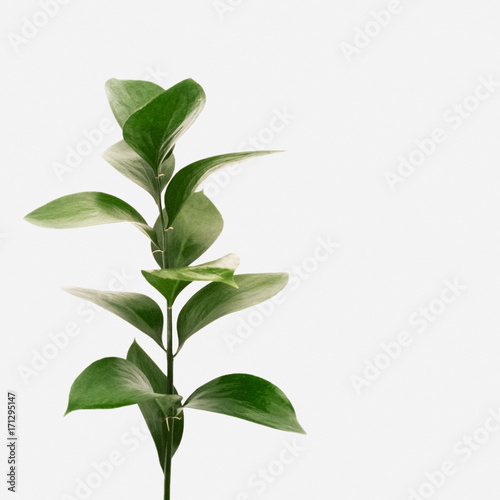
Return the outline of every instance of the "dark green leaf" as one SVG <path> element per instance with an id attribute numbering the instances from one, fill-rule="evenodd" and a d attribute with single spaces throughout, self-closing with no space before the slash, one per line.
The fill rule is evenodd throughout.
<path id="1" fill-rule="evenodd" d="M 151 166 L 146 162 L 132 149 L 123 141 L 120 141 L 107 149 L 103 154 L 103 158 L 109 163 L 118 171 L 147 191 L 158 202 L 161 193 L 170 179 L 174 171 L 175 165 L 175 160 L 173 155 L 169 156 L 160 166 L 158 177 Z"/>
<path id="2" fill-rule="evenodd" d="M 128 145 L 133 149 L 157 171 L 158 167 L 172 151 L 176 141 L 189 127 L 195 120 L 203 108 L 205 101 L 205 95 L 202 88 L 193 80 L 189 79 L 181 82 L 160 94 L 130 116 L 123 126 L 123 136 Z"/>
<path id="3" fill-rule="evenodd" d="M 278 151 L 253 151 L 249 152 L 243 152 L 220 155 L 200 160 L 181 169 L 172 179 L 166 190 L 165 197 L 165 206 L 170 219 L 173 222 L 183 205 L 200 184 L 211 174 L 220 169 L 233 164 L 239 163 L 251 158 L 271 154 Z"/>
<path id="4" fill-rule="evenodd" d="M 151 433 L 156 446 L 161 467 L 164 468 L 164 461 L 166 450 L 167 428 L 166 421 L 163 413 L 156 401 L 149 401 L 138 405 Z M 134 341 L 127 354 L 127 359 L 140 369 L 148 379 L 155 393 L 165 394 L 168 386 L 168 380 L 166 376 L 156 364 L 138 344 Z M 170 425 L 174 424 L 173 437 L 173 452 L 175 453 L 179 446 L 182 438 L 184 425 L 184 416 L 182 411 L 178 416 L 180 418 L 172 420 Z"/>
<path id="5" fill-rule="evenodd" d="M 163 314 L 156 302 L 147 296 L 141 294 L 125 292 L 104 291 L 73 287 L 64 287 L 65 291 L 79 298 L 90 301 L 122 318 L 143 332 L 154 340 L 163 349 L 162 337 L 163 327 Z"/>
<path id="6" fill-rule="evenodd" d="M 165 90 L 163 88 L 151 82 L 136 80 L 125 80 L 111 79 L 106 82 L 105 88 L 108 100 L 112 109 L 113 113 L 119 124 L 122 129 L 129 116 Z"/>
<path id="7" fill-rule="evenodd" d="M 297 420 L 294 408 L 283 392 L 273 384 L 261 378 L 246 374 L 232 374 L 217 378 L 197 389 L 186 401 L 183 406 L 187 408 L 192 408 L 219 413 L 239 418 L 270 427 L 281 430 L 306 434 Z"/>
<path id="8" fill-rule="evenodd" d="M 147 271 L 142 271 L 143 275 L 150 284 L 154 287 L 166 298 L 169 305 L 171 306 L 180 292 L 190 283 L 194 281 L 211 281 L 224 283 L 231 286 L 237 286 L 234 281 L 233 277 L 235 269 L 239 266 L 239 258 L 234 254 L 229 254 L 219 259 L 196 266 L 173 269 L 163 269 Z"/>
<path id="9" fill-rule="evenodd" d="M 213 244 L 220 234 L 223 228 L 223 221 L 222 217 L 217 209 L 209 199 L 201 192 L 192 195 L 185 203 L 172 225 L 172 229 L 166 233 L 167 239 L 167 253 L 169 261 L 169 267 L 175 268 L 187 266 L 198 258 Z"/>
<path id="10" fill-rule="evenodd" d="M 156 233 L 136 210 L 124 201 L 114 196 L 105 193 L 93 192 L 84 192 L 65 196 L 52 201 L 28 214 L 25 218 L 28 222 L 38 226 L 58 229 L 86 227 L 103 224 L 122 222 L 130 222 L 137 227 L 153 241 L 156 242 Z"/>
<path id="11" fill-rule="evenodd" d="M 154 392 L 150 383 L 145 375 L 131 362 L 121 358 L 109 357 L 96 361 L 84 370 L 77 378 L 71 388 L 66 414 L 76 410 L 87 409 L 110 409 L 142 403 L 160 398 L 166 403 L 170 403 L 172 407 L 176 407 L 182 398 L 176 395 L 166 395 Z"/>
<path id="12" fill-rule="evenodd" d="M 264 273 L 260 274 L 250 274 L 233 276 L 238 288 L 231 288 L 219 283 L 211 283 L 203 288 L 190 298 L 179 313 L 177 324 L 179 343 L 178 352 L 189 337 L 213 321 L 228 314 L 253 306 L 271 298 L 285 287 L 288 281 L 288 275 L 283 273 Z"/>

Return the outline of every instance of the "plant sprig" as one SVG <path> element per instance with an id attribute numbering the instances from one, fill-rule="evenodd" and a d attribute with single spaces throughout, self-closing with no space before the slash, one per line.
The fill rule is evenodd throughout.
<path id="1" fill-rule="evenodd" d="M 272 297 L 286 286 L 288 275 L 283 273 L 235 274 L 240 259 L 233 254 L 198 265 L 192 265 L 217 239 L 223 229 L 223 219 L 216 207 L 198 188 L 209 175 L 226 166 L 252 158 L 273 153 L 273 151 L 256 151 L 225 154 L 203 159 L 184 167 L 174 174 L 175 167 L 174 148 L 177 141 L 199 115 L 205 105 L 205 92 L 195 81 L 187 79 L 166 90 L 153 83 L 145 81 L 111 79 L 106 84 L 106 92 L 113 112 L 123 131 L 123 139 L 105 151 L 103 157 L 116 169 L 150 194 L 158 207 L 158 218 L 152 226 L 128 203 L 108 193 L 86 192 L 63 196 L 31 212 L 25 219 L 34 225 L 51 228 L 72 228 L 119 222 L 131 222 L 150 240 L 151 251 L 160 269 L 142 271 L 143 276 L 166 300 L 166 320 L 159 305 L 150 297 L 136 293 L 103 291 L 73 287 L 65 289 L 68 293 L 96 304 L 120 317 L 154 340 L 166 355 L 167 369 L 165 374 L 134 339 L 126 358 L 108 357 L 94 362 L 79 375 L 71 387 L 66 414 L 76 410 L 114 408 L 137 404 L 152 435 L 164 475 L 164 500 L 170 500 L 171 461 L 182 440 L 184 425 L 183 412 L 188 408 L 220 413 L 286 431 L 304 433 L 291 403 L 282 391 L 268 381 L 249 374 L 230 374 L 219 377 L 201 386 L 184 400 L 174 388 L 174 358 L 189 338 L 217 319 L 260 303 Z M 174 351 L 174 330 L 172 309 L 179 294 L 194 281 L 210 282 L 189 299 L 179 312 L 176 327 L 178 348 Z"/>

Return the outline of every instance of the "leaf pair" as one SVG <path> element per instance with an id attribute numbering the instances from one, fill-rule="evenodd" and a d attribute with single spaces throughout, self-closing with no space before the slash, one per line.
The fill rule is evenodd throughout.
<path id="1" fill-rule="evenodd" d="M 193 295 L 180 311 L 177 322 L 178 342 L 177 353 L 190 337 L 212 322 L 226 315 L 251 307 L 267 300 L 281 291 L 287 285 L 288 275 L 283 273 L 264 273 L 233 276 L 237 263 L 237 258 L 231 255 L 216 262 L 216 268 L 213 262 L 202 266 L 173 270 L 142 271 L 148 281 L 171 301 L 175 300 L 176 295 L 181 287 L 185 287 L 193 280 L 208 280 L 212 277 L 222 282 L 212 282 Z M 162 335 L 164 320 L 163 314 L 157 303 L 147 296 L 138 293 L 104 291 L 74 287 L 64 287 L 65 291 L 79 298 L 90 301 L 122 318 L 150 337 L 164 350 Z M 232 269 L 219 267 L 223 261 L 227 267 L 231 260 L 234 264 Z"/>
<path id="2" fill-rule="evenodd" d="M 172 228 L 172 233 L 167 235 L 167 242 L 175 266 L 186 265 L 192 262 L 208 249 L 217 238 L 222 230 L 223 222 L 219 212 L 207 197 L 202 193 L 195 193 L 195 190 L 207 175 L 232 163 L 243 161 L 253 156 L 258 156 L 272 152 L 251 152 L 230 154 L 206 159 L 181 169 L 173 178 L 166 191 L 167 220 Z M 153 250 L 162 250 L 162 235 L 158 236 L 164 229 L 157 223 L 154 229 L 150 227 L 138 211 L 124 201 L 112 195 L 99 192 L 84 192 L 64 196 L 48 203 L 28 214 L 25 219 L 36 226 L 58 229 L 78 228 L 111 223 L 130 222 L 148 236 L 153 245 Z M 149 170 L 142 160 L 121 141 L 109 150 L 105 157 L 114 166 L 121 165 L 118 170 L 148 191 L 157 201 L 174 170 L 173 155 L 161 165 L 162 176 L 157 179 Z M 189 182 L 187 175 L 190 171 L 198 176 L 198 182 Z M 179 187 L 179 194 L 169 187 L 175 182 Z"/>
<path id="3" fill-rule="evenodd" d="M 205 106 L 206 96 L 201 86 L 191 79 L 185 80 L 166 90 L 153 83 L 143 81 L 110 79 L 106 85 L 106 92 L 113 112 L 123 131 L 123 136 L 126 143 L 157 172 L 161 164 L 172 152 L 176 142 L 195 120 Z"/>
<path id="4" fill-rule="evenodd" d="M 134 340 L 127 354 L 127 359 L 117 358 L 105 358 L 93 363 L 80 374 L 72 385 L 66 414 L 76 410 L 89 409 L 108 409 L 138 404 L 150 431 L 157 449 L 160 464 L 163 468 L 169 426 L 173 426 L 174 454 L 181 443 L 184 425 L 183 408 L 190 408 L 223 414 L 285 431 L 305 433 L 297 420 L 293 406 L 281 390 L 266 380 L 247 374 L 232 374 L 216 378 L 194 391 L 187 399 L 183 405 L 179 404 L 183 397 L 176 394 L 170 395 L 164 393 L 169 381 L 166 376 Z M 177 416 L 166 421 L 166 416 L 172 408 L 176 409 Z"/>
<path id="5" fill-rule="evenodd" d="M 184 427 L 183 414 L 180 407 L 181 395 L 167 395 L 168 380 L 166 376 L 138 344 L 134 341 L 127 354 L 127 359 L 112 357 L 99 360 L 93 363 L 78 376 L 71 388 L 66 414 L 76 410 L 89 409 L 104 409 L 115 408 L 138 404 L 150 431 L 156 446 L 161 465 L 165 456 L 167 433 L 166 416 L 171 408 L 178 408 L 178 415 L 174 424 L 174 453 L 180 444 Z"/>

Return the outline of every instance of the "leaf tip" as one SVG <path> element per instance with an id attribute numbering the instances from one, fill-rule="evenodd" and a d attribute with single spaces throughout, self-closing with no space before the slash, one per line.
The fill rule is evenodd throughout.
<path id="1" fill-rule="evenodd" d="M 290 277 L 289 273 L 285 272 L 286 273 L 279 273 L 279 274 L 281 278 L 285 283 L 286 285 L 289 281 Z"/>
<path id="2" fill-rule="evenodd" d="M 36 225 L 35 221 L 33 217 L 33 215 L 35 212 L 34 210 L 23 217 L 23 220 L 31 224 L 32 224 Z"/>
<path id="3" fill-rule="evenodd" d="M 234 276 L 232 276 L 231 279 L 226 281 L 226 285 L 227 284 L 232 287 L 238 289 L 239 287 L 234 278 Z"/>
<path id="4" fill-rule="evenodd" d="M 127 352 L 126 359 L 130 361 L 131 361 L 130 357 L 132 356 L 135 351 L 139 348 L 139 344 L 137 342 L 135 338 L 134 339 Z"/>
<path id="5" fill-rule="evenodd" d="M 104 85 L 105 89 L 106 89 L 111 85 L 114 80 L 117 80 L 114 78 L 110 78 L 107 80 L 106 81 Z"/>
<path id="6" fill-rule="evenodd" d="M 299 423 L 297 421 L 297 430 L 295 432 L 302 435 L 307 435 L 307 433 Z"/>
<path id="7" fill-rule="evenodd" d="M 113 147 L 111 146 L 110 146 L 102 152 L 101 157 L 102 158 L 106 161 L 110 158 L 110 149 Z"/>

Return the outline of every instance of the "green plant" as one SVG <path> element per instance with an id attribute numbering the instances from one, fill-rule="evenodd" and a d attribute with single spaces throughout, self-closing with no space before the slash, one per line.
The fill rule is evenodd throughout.
<path id="1" fill-rule="evenodd" d="M 171 467 L 172 457 L 180 444 L 184 426 L 184 409 L 193 408 L 229 415 L 285 431 L 304 433 L 291 404 L 281 390 L 266 380 L 247 374 L 224 375 L 201 386 L 184 401 L 174 388 L 174 359 L 189 338 L 208 324 L 223 316 L 257 304 L 272 297 L 286 286 L 288 275 L 280 273 L 234 275 L 240 259 L 233 254 L 199 265 L 189 266 L 215 242 L 222 230 L 223 220 L 217 209 L 198 187 L 213 172 L 228 165 L 273 152 L 269 151 L 232 153 L 203 159 L 184 167 L 174 175 L 174 149 L 176 142 L 201 112 L 205 102 L 204 90 L 193 80 L 185 80 L 166 90 L 151 82 L 113 79 L 107 82 L 106 91 L 113 112 L 123 131 L 123 140 L 107 149 L 103 156 L 117 170 L 143 188 L 152 196 L 158 207 L 158 218 L 152 228 L 133 207 L 115 196 L 98 192 L 84 192 L 58 198 L 25 216 L 31 224 L 51 228 L 71 228 L 126 221 L 132 223 L 150 239 L 153 256 L 161 269 L 142 271 L 144 278 L 166 298 L 166 344 L 163 340 L 164 316 L 158 304 L 147 296 L 135 293 L 103 291 L 79 288 L 65 288 L 69 293 L 98 305 L 122 318 L 153 339 L 166 355 L 167 374 L 161 370 L 135 340 L 125 358 L 111 357 L 95 361 L 79 375 L 71 387 L 66 414 L 79 409 L 106 409 L 138 404 L 155 443 L 164 475 L 164 500 L 170 499 Z M 187 301 L 179 313 L 176 325 L 178 344 L 174 353 L 172 308 L 179 293 L 193 281 L 210 282 Z"/>

